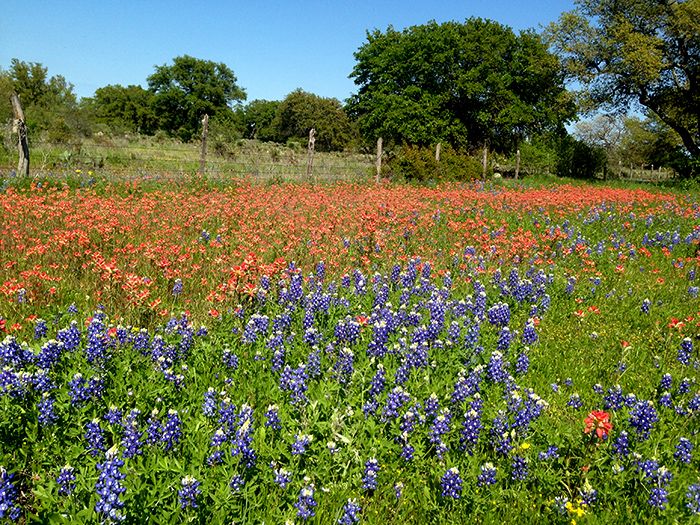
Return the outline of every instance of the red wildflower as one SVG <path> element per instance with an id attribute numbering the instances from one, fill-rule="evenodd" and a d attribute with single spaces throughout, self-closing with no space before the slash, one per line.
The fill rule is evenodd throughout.
<path id="1" fill-rule="evenodd" d="M 586 425 L 583 433 L 590 434 L 594 429 L 597 436 L 600 440 L 606 439 L 609 432 L 614 428 L 610 422 L 610 414 L 604 411 L 591 411 L 588 416 L 584 421 Z"/>

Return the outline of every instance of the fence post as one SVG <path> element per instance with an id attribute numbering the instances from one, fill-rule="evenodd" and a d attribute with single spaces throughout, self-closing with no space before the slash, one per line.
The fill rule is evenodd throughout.
<path id="1" fill-rule="evenodd" d="M 308 146 L 307 157 L 307 162 L 306 175 L 307 179 L 311 179 L 313 172 L 313 161 L 315 146 L 315 130 L 313 127 L 309 132 Z M 315 177 L 313 182 L 316 183 Z"/>
<path id="2" fill-rule="evenodd" d="M 521 150 L 517 149 L 516 154 L 515 177 L 516 181 L 519 177 L 520 166 L 521 156 L 520 151 Z"/>
<path id="3" fill-rule="evenodd" d="M 202 120 L 202 141 L 201 145 L 200 166 L 199 171 L 200 175 L 205 175 L 206 165 L 207 143 L 208 129 L 208 125 L 209 119 L 208 114 L 205 114 Z"/>
<path id="4" fill-rule="evenodd" d="M 19 156 L 17 172 L 17 176 L 29 176 L 29 160 L 30 160 L 28 143 L 27 128 L 25 122 L 25 118 L 19 97 L 16 93 L 12 93 L 11 100 L 14 116 L 14 128 L 18 135 L 18 150 Z"/>
<path id="5" fill-rule="evenodd" d="M 488 145 L 485 143 L 483 147 L 482 166 L 482 180 L 486 180 L 487 171 L 488 153 Z"/>
<path id="6" fill-rule="evenodd" d="M 382 156 L 383 140 L 381 136 L 377 140 L 377 147 L 375 167 L 376 167 L 376 184 L 379 184 L 381 175 Z"/>
<path id="7" fill-rule="evenodd" d="M 442 143 L 438 143 L 436 146 L 435 157 L 436 162 L 440 163 L 441 144 Z"/>

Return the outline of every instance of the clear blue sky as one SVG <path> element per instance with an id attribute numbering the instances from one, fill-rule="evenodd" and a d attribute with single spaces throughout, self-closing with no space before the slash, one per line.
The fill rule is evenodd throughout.
<path id="1" fill-rule="evenodd" d="M 364 43 L 367 29 L 385 30 L 389 24 L 398 29 L 435 20 L 439 22 L 477 17 L 493 19 L 518 31 L 529 28 L 538 29 L 557 19 L 560 13 L 573 8 L 573 0 L 457 0 L 443 1 L 391 0 L 278 2 L 261 0 L 236 1 L 120 0 L 25 0 L 5 2 L 0 15 L 0 68 L 7 69 L 12 58 L 44 64 L 50 75 L 60 74 L 73 84 L 78 97 L 92 96 L 97 88 L 110 84 L 147 86 L 146 79 L 154 70 L 154 66 L 172 63 L 173 58 L 184 54 L 227 64 L 234 72 L 250 99 L 279 100 L 297 87 L 319 95 L 345 100 L 356 88 L 349 76 L 354 65 L 353 53 Z"/>

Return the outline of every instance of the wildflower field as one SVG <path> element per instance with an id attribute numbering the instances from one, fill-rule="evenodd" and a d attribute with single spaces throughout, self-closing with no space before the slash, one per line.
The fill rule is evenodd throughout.
<path id="1" fill-rule="evenodd" d="M 689 523 L 700 517 L 700 313 L 699 284 L 700 199 L 698 195 L 596 185 L 447 185 L 430 188 L 362 185 L 220 184 L 162 179 L 69 186 L 47 182 L 4 188 L 0 201 L 0 521 L 27 523 L 497 523 Z"/>

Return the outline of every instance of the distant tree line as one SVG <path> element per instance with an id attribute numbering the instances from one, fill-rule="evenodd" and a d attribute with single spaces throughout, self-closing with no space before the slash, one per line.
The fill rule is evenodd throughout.
<path id="1" fill-rule="evenodd" d="M 578 0 L 575 7 L 540 34 L 530 30 L 518 33 L 495 21 L 473 18 L 459 22 L 429 23 L 406 28 L 369 31 L 355 54 L 355 66 L 351 74 L 358 91 L 345 102 L 296 89 L 280 101 L 250 100 L 228 65 L 183 55 L 155 68 L 144 86 L 110 85 L 97 89 L 93 97 L 78 100 L 70 83 L 60 75 L 50 76 L 43 65 L 14 59 L 7 70 L 0 69 L 0 120 L 9 121 L 12 116 L 8 94 L 18 92 L 26 111 L 30 136 L 59 142 L 99 132 L 106 134 L 164 134 L 187 142 L 198 137 L 203 114 L 210 115 L 210 132 L 220 144 L 244 138 L 275 142 L 305 144 L 310 128 L 316 129 L 316 149 L 323 151 L 371 149 L 379 136 L 403 173 L 416 173 L 417 167 L 436 168 L 427 153 L 440 143 L 456 172 L 474 164 L 475 154 L 484 149 L 510 159 L 519 150 L 525 163 L 546 165 L 561 174 L 586 177 L 624 160 L 672 167 L 684 175 L 697 174 L 700 156 L 700 7 L 697 1 L 658 2 L 654 0 Z M 569 133 L 566 127 L 582 116 L 586 117 Z M 576 81 L 577 90 L 567 89 L 568 81 Z M 637 117 L 624 117 L 631 108 Z"/>

